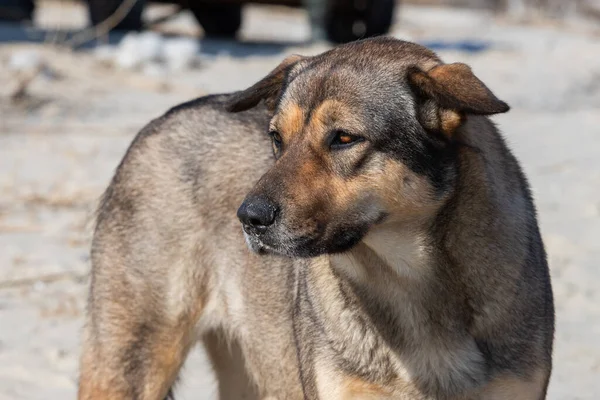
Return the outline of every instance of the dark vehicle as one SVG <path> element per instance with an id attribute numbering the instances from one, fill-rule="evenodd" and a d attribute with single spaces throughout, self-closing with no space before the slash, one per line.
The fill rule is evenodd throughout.
<path id="1" fill-rule="evenodd" d="M 33 15 L 34 7 L 34 0 L 0 0 L 0 21 L 14 21 L 31 20 Z"/>
<path id="2" fill-rule="evenodd" d="M 379 35 L 387 33 L 392 23 L 395 0 L 319 0 L 324 2 L 325 12 L 323 24 L 323 30 L 330 41 L 337 43 L 347 42 L 361 38 Z M 218 37 L 233 37 L 240 28 L 242 21 L 242 6 L 247 3 L 257 3 L 283 5 L 298 7 L 305 5 L 302 0 L 159 0 L 163 3 L 178 4 L 192 11 L 207 36 Z M 125 0 L 86 0 L 89 7 L 90 21 L 95 25 L 103 21 L 112 15 Z M 128 30 L 139 30 L 142 26 L 142 12 L 145 5 L 150 0 L 137 0 L 125 18 L 117 25 L 115 29 Z"/>

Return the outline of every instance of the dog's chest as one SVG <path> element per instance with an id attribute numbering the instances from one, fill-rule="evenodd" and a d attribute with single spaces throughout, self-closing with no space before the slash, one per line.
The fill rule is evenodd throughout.
<path id="1" fill-rule="evenodd" d="M 327 393 L 327 398 L 395 398 L 418 399 L 436 398 L 440 393 L 459 393 L 482 382 L 485 378 L 483 358 L 472 338 L 462 334 L 453 334 L 445 337 L 418 298 L 414 293 L 389 293 L 394 300 L 387 304 L 381 304 L 369 294 L 369 289 L 358 288 L 338 273 L 326 259 L 314 263 L 307 272 L 304 294 L 309 300 L 305 304 L 304 314 L 310 314 L 315 327 L 305 339 L 311 343 L 313 357 L 312 364 L 314 384 L 319 393 Z"/>

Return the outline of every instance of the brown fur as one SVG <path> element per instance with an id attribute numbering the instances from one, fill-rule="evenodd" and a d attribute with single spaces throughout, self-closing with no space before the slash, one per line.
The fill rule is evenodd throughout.
<path id="1" fill-rule="evenodd" d="M 384 37 L 345 45 L 316 57 L 289 57 L 267 77 L 243 92 L 199 99 L 172 110 L 140 132 L 117 171 L 101 205 L 92 250 L 92 282 L 81 366 L 80 399 L 115 398 L 162 399 L 168 392 L 187 353 L 197 340 L 203 340 L 218 377 L 220 399 L 437 399 L 460 400 L 519 398 L 537 400 L 544 398 L 551 368 L 553 325 L 552 291 L 534 208 L 521 169 L 486 115 L 509 110 L 464 64 L 443 64 L 435 54 L 420 46 Z"/>

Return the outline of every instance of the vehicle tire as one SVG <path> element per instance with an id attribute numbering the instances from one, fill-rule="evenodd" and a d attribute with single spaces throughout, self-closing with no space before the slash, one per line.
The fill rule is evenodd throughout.
<path id="1" fill-rule="evenodd" d="M 0 0 L 0 21 L 11 21 L 15 22 L 27 20 L 31 21 L 33 19 L 34 5 L 33 0 Z"/>
<path id="2" fill-rule="evenodd" d="M 97 25 L 104 21 L 113 15 L 125 0 L 87 0 L 90 20 L 92 25 Z M 142 14 L 145 4 L 145 0 L 136 0 L 135 3 L 131 9 L 125 16 L 113 29 L 116 30 L 140 30 L 142 27 Z"/>
<path id="3" fill-rule="evenodd" d="M 363 0 L 364 7 L 359 8 L 358 2 L 354 2 L 353 6 L 349 8 L 336 5 L 329 7 L 325 20 L 325 29 L 329 40 L 335 43 L 345 43 L 364 38 L 386 34 L 389 30 L 393 21 L 394 11 L 396 0 Z"/>
<path id="4" fill-rule="evenodd" d="M 190 2 L 189 7 L 195 17 L 202 27 L 207 37 L 226 37 L 230 38 L 234 37 L 241 26 L 242 20 L 242 6 L 234 4 L 203 4 L 200 2 Z"/>

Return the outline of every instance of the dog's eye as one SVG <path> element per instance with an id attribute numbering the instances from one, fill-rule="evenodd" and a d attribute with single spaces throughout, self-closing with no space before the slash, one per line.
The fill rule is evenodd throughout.
<path id="1" fill-rule="evenodd" d="M 277 131 L 270 131 L 269 134 L 274 142 L 278 147 L 281 145 L 282 141 L 282 139 L 280 135 Z"/>
<path id="2" fill-rule="evenodd" d="M 329 146 L 333 149 L 345 148 L 351 146 L 364 140 L 364 138 L 350 134 L 344 131 L 340 130 L 333 132 L 332 138 Z"/>

